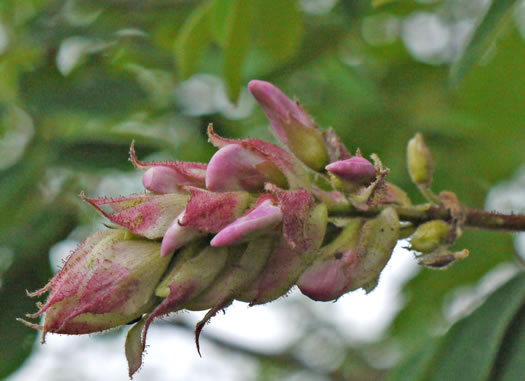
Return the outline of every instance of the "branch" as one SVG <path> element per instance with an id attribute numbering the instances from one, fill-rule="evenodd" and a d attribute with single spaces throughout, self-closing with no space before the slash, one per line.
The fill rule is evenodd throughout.
<path id="1" fill-rule="evenodd" d="M 462 213 L 464 220 L 462 227 L 513 232 L 518 232 L 525 231 L 525 215 L 519 214 L 507 214 L 468 208 L 463 208 Z M 453 219 L 449 208 L 441 206 L 418 205 L 409 207 L 395 207 L 401 221 L 409 222 L 415 225 L 419 225 L 426 222 L 434 220 L 442 220 L 450 223 Z M 338 210 L 330 212 L 330 216 L 337 217 L 355 217 L 359 216 L 368 217 L 376 216 L 382 209 L 377 208 L 368 211 L 344 210 Z"/>

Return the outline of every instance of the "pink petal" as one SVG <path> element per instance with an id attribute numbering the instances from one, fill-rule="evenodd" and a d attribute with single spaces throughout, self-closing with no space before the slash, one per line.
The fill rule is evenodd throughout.
<path id="1" fill-rule="evenodd" d="M 265 182 L 272 182 L 284 187 L 288 184 L 280 170 L 270 161 L 264 156 L 235 144 L 231 144 L 225 146 L 217 151 L 210 160 L 206 174 L 206 188 L 211 191 L 219 192 L 230 191 L 245 190 L 251 192 L 256 192 L 262 190 Z"/>
<path id="2" fill-rule="evenodd" d="M 275 165 L 282 173 L 286 178 L 290 189 L 304 188 L 308 189 L 310 185 L 308 175 L 301 162 L 295 158 L 292 154 L 277 145 L 256 139 L 250 139 L 236 140 L 223 138 L 214 133 L 211 123 L 208 128 L 208 135 L 211 143 L 215 146 L 219 148 L 234 144 L 239 145 L 245 149 L 256 153 Z"/>
<path id="3" fill-rule="evenodd" d="M 254 233 L 271 230 L 277 226 L 281 221 L 283 217 L 280 207 L 276 206 L 272 200 L 267 199 L 253 210 L 238 219 L 223 229 L 211 240 L 210 244 L 213 246 L 227 246 L 239 243 L 253 236 Z"/>
<path id="4" fill-rule="evenodd" d="M 161 258 L 169 255 L 178 249 L 190 242 L 194 239 L 204 234 L 196 228 L 191 226 L 182 225 L 181 222 L 183 220 L 186 211 L 182 211 L 177 218 L 175 218 L 167 230 L 162 240 L 161 247 Z"/>
<path id="5" fill-rule="evenodd" d="M 344 180 L 351 183 L 363 185 L 367 185 L 374 181 L 377 175 L 377 171 L 374 165 L 366 159 L 360 156 L 355 156 L 349 159 L 337 161 L 330 164 L 325 167 L 325 169 Z"/>
<path id="6" fill-rule="evenodd" d="M 289 124 L 293 119 L 305 126 L 314 126 L 313 122 L 306 112 L 295 102 L 285 95 L 279 88 L 268 82 L 257 80 L 251 80 L 248 85 L 249 90 L 263 108 L 268 118 L 275 129 L 276 134 L 279 140 L 285 144 L 289 143 L 283 124 Z"/>
<path id="7" fill-rule="evenodd" d="M 187 179 L 180 175 L 180 172 L 168 167 L 160 166 L 150 168 L 144 173 L 143 180 L 143 184 L 146 189 L 153 192 L 163 194 L 180 192 L 180 186 L 185 185 L 194 185 L 190 182 Z"/>
<path id="8" fill-rule="evenodd" d="M 255 80 L 250 82 L 248 86 L 253 95 L 263 108 L 275 131 L 277 138 L 290 149 L 293 154 L 308 166 L 316 170 L 321 170 L 329 159 L 325 140 L 322 133 L 307 113 L 295 102 L 290 99 L 280 90 L 272 84 L 267 82 Z"/>
<path id="9" fill-rule="evenodd" d="M 187 185 L 191 185 L 199 187 L 204 187 L 205 184 L 206 164 L 189 162 L 177 161 L 147 162 L 143 162 L 137 159 L 134 149 L 134 142 L 132 142 L 130 149 L 130 159 L 135 168 L 142 170 L 147 170 L 158 167 L 171 169 L 173 171 L 171 172 L 166 171 L 158 173 L 166 175 L 170 178 L 163 181 L 164 185 L 169 183 L 172 188 L 178 186 Z M 154 189 L 149 189 L 146 183 L 153 181 L 153 186 L 155 189 L 156 182 L 161 180 L 153 180 L 157 176 L 150 175 L 151 179 L 145 179 L 144 184 L 146 188 L 154 192 L 161 193 L 168 193 L 166 192 L 158 192 Z"/>
<path id="10" fill-rule="evenodd" d="M 301 276 L 297 284 L 302 293 L 312 299 L 318 301 L 327 301 L 334 300 L 341 296 L 344 292 L 346 280 L 342 265 L 341 266 L 335 258 L 322 263 L 313 268 L 308 268 Z"/>

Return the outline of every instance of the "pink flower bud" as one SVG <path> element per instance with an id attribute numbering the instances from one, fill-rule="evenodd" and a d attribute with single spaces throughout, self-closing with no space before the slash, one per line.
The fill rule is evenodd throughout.
<path id="1" fill-rule="evenodd" d="M 254 235 L 263 233 L 273 229 L 282 221 L 283 216 L 280 207 L 274 204 L 271 199 L 265 199 L 254 209 L 227 226 L 218 233 L 209 243 L 213 246 L 226 246 L 233 245 L 251 239 Z"/>
<path id="2" fill-rule="evenodd" d="M 156 239 L 162 237 L 166 232 L 175 217 L 183 211 L 189 198 L 186 194 L 174 194 L 159 195 L 145 194 L 135 195 L 113 199 L 109 198 L 93 199 L 88 198 L 81 194 L 81 197 L 98 211 L 112 222 L 126 228 L 134 233 L 150 239 Z"/>
<path id="3" fill-rule="evenodd" d="M 259 170 L 272 181 L 275 181 L 277 186 L 285 181 L 279 179 L 279 175 L 268 168 L 271 168 L 270 163 L 276 167 L 286 179 L 288 189 L 296 189 L 303 188 L 307 189 L 311 186 L 308 174 L 300 161 L 287 151 L 276 145 L 256 139 L 248 139 L 236 140 L 223 138 L 214 133 L 211 123 L 208 128 L 208 134 L 210 142 L 216 147 L 221 148 L 231 145 L 237 145 L 267 161 L 258 164 Z M 220 164 L 226 166 L 226 163 Z M 234 155 L 230 152 L 233 157 Z"/>
<path id="4" fill-rule="evenodd" d="M 283 187 L 287 187 L 287 180 L 279 169 L 269 160 L 262 155 L 236 144 L 231 144 L 225 146 L 217 151 L 210 160 L 206 174 L 206 188 L 211 191 L 219 192 L 230 191 L 245 190 L 251 192 L 256 192 L 262 190 L 266 182 L 270 182 Z"/>
<path id="5" fill-rule="evenodd" d="M 206 191 L 199 188 L 188 187 L 186 188 L 191 194 L 191 198 L 188 203 L 185 210 L 175 219 L 166 232 L 162 242 L 161 255 L 164 256 L 168 255 L 200 235 L 207 233 L 217 233 L 241 216 L 248 206 L 249 200 L 249 194 L 245 192 L 228 192 L 218 193 Z"/>
<path id="6" fill-rule="evenodd" d="M 349 281 L 346 273 L 347 268 L 355 262 L 358 262 L 359 254 L 358 243 L 359 237 L 364 221 L 361 217 L 350 220 L 339 236 L 328 245 L 323 247 L 317 260 L 303 272 L 297 283 L 298 286 L 302 293 L 314 300 L 321 301 L 327 301 L 336 299 L 345 293 L 346 286 Z"/>
<path id="7" fill-rule="evenodd" d="M 279 89 L 271 83 L 257 80 L 253 80 L 249 82 L 248 87 L 252 94 L 263 108 L 274 129 L 277 138 L 284 144 L 302 161 L 310 167 L 316 170 L 321 170 L 328 160 L 328 154 L 322 134 L 308 114 L 295 102 L 290 99 Z"/>
<path id="8" fill-rule="evenodd" d="M 329 172 L 339 177 L 343 180 L 352 184 L 367 185 L 373 182 L 376 177 L 376 168 L 370 161 L 360 156 L 355 156 L 349 159 L 337 161 L 330 164 L 325 167 Z"/>
<path id="9" fill-rule="evenodd" d="M 182 225 L 182 221 L 185 215 L 185 211 L 184 211 L 176 218 L 175 218 L 167 230 L 162 240 L 160 253 L 162 258 L 171 254 L 178 249 L 190 242 L 196 238 L 205 234 L 195 227 Z"/>
<path id="10" fill-rule="evenodd" d="M 302 293 L 314 300 L 325 301 L 334 300 L 348 292 L 362 287 L 368 292 L 375 287 L 378 277 L 390 258 L 399 237 L 399 220 L 394 208 L 385 208 L 377 217 L 367 220 L 360 218 L 353 219 L 336 239 L 330 244 L 323 248 L 321 255 L 316 260 L 300 277 L 298 285 Z"/>
<path id="11" fill-rule="evenodd" d="M 160 244 L 139 238 L 124 230 L 109 230 L 91 235 L 69 258 L 60 272 L 42 289 L 29 295 L 36 296 L 48 291 L 51 293 L 45 305 L 36 313 L 28 316 L 33 318 L 45 314 L 43 327 L 28 323 L 32 327 L 42 329 L 44 341 L 46 332 L 66 334 L 81 334 L 97 332 L 120 326 L 138 318 L 152 307 L 152 297 L 156 286 L 167 267 L 171 258 L 159 258 Z"/>
<path id="12" fill-rule="evenodd" d="M 134 143 L 132 143 L 130 149 L 130 158 L 135 168 L 146 171 L 143 178 L 143 184 L 146 189 L 156 193 L 168 193 L 179 192 L 182 186 L 189 185 L 203 188 L 205 184 L 206 164 L 189 162 L 175 161 L 151 162 L 147 163 L 138 160 L 134 150 Z"/>

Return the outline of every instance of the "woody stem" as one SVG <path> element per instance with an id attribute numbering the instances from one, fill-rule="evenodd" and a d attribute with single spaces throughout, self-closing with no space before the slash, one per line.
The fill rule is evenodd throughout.
<path id="1" fill-rule="evenodd" d="M 462 208 L 462 215 L 464 219 L 463 227 L 468 228 L 475 228 L 487 230 L 497 230 L 513 232 L 525 231 L 525 215 L 515 214 L 506 214 L 486 211 L 468 208 Z M 436 220 L 452 221 L 453 218 L 449 209 L 442 205 L 437 206 L 421 205 L 416 206 L 402 207 L 395 207 L 401 221 L 410 222 L 415 225 L 419 225 L 427 221 Z M 342 211 L 329 214 L 336 216 L 373 216 L 379 213 L 381 209 L 376 209 L 368 211 Z"/>

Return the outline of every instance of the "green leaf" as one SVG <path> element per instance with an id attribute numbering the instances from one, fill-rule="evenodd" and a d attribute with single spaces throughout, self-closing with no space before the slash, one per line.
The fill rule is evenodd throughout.
<path id="1" fill-rule="evenodd" d="M 491 295 L 484 304 L 467 318 L 462 320 L 456 324 L 448 331 L 440 348 L 429 367 L 427 376 L 422 380 L 458 380 L 481 381 L 487 379 L 507 328 L 510 323 L 525 300 L 525 274 L 521 274 L 511 280 Z"/>
<path id="2" fill-rule="evenodd" d="M 14 261 L 7 273 L 3 275 L 3 285 L 0 289 L 0 297 L 2 309 L 0 316 L 0 379 L 2 379 L 19 367 L 31 352 L 37 332 L 23 325 L 14 319 L 24 317 L 26 313 L 35 312 L 35 301 L 26 295 L 26 290 L 34 290 L 40 288 L 50 279 L 51 273 L 48 254 L 51 246 L 68 235 L 75 226 L 75 218 L 72 212 L 58 208 L 56 205 L 32 216 L 30 223 L 20 226 L 16 229 L 12 229 L 11 242 L 1 242 L 14 250 Z"/>
<path id="3" fill-rule="evenodd" d="M 227 21 L 228 16 L 232 3 L 230 0 L 213 0 L 213 3 L 211 11 L 213 15 L 211 22 L 212 33 L 214 38 L 220 45 L 224 47 Z"/>
<path id="4" fill-rule="evenodd" d="M 252 26 L 253 6 L 251 2 L 240 0 L 233 0 L 230 11 L 227 18 L 225 36 L 225 44 L 223 68 L 223 74 L 229 96 L 232 101 L 236 102 L 240 93 L 242 78 L 242 66 L 248 50 L 251 39 Z"/>
<path id="5" fill-rule="evenodd" d="M 494 0 L 483 19 L 476 29 L 468 45 L 459 59 L 450 67 L 449 80 L 452 87 L 457 87 L 462 80 L 472 69 L 474 65 L 484 53 L 498 32 L 509 20 L 505 16 L 510 15 L 510 11 L 517 0 Z"/>
<path id="6" fill-rule="evenodd" d="M 303 29 L 302 20 L 302 14 L 299 8 L 297 0 L 259 0 L 257 12 L 257 42 L 277 60 L 284 60 L 293 56 L 296 52 L 300 44 Z"/>
<path id="7" fill-rule="evenodd" d="M 188 78 L 194 71 L 198 61 L 205 51 L 213 38 L 210 27 L 211 13 L 213 2 L 206 2 L 194 10 L 185 22 L 178 35 L 175 42 L 175 56 L 177 63 L 178 69 L 182 78 Z"/>
<path id="8" fill-rule="evenodd" d="M 433 356 L 438 348 L 439 340 L 434 340 L 434 341 L 424 346 L 419 350 L 414 352 L 411 356 L 409 356 L 394 369 L 389 374 L 389 376 L 386 381 L 413 381 L 420 380 L 432 359 Z"/>
<path id="9" fill-rule="evenodd" d="M 522 273 L 509 281 L 503 286 L 494 292 L 479 308 L 466 318 L 455 324 L 442 339 L 435 341 L 410 357 L 391 373 L 389 381 L 424 381 L 459 380 L 479 381 L 486 380 L 490 373 L 499 349 L 508 347 L 503 341 L 505 332 L 510 332 L 509 324 L 513 319 L 525 300 L 525 274 Z M 523 368 L 520 361 L 523 357 L 510 357 L 505 357 L 509 364 Z M 514 347 L 525 346 L 512 337 Z"/>
<path id="10" fill-rule="evenodd" d="M 512 323 L 508 328 L 505 338 L 500 348 L 500 352 L 497 359 L 494 367 L 492 371 L 493 376 L 490 380 L 497 381 L 518 381 L 522 380 L 525 373 L 525 305 L 524 305 Z"/>

